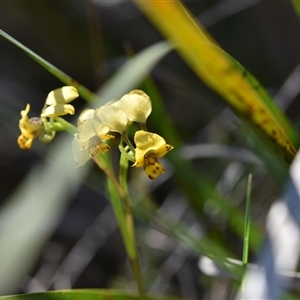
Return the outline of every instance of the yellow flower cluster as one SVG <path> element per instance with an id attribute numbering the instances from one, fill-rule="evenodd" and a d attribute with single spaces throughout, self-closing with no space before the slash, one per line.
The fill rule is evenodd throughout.
<path id="1" fill-rule="evenodd" d="M 27 104 L 25 110 L 21 110 L 21 118 L 19 122 L 19 128 L 22 134 L 18 137 L 17 142 L 20 148 L 24 150 L 27 150 L 31 148 L 34 139 L 39 136 L 40 140 L 43 142 L 49 142 L 53 139 L 55 135 L 55 131 L 50 129 L 48 123 L 48 119 L 53 123 L 53 118 L 64 115 L 69 114 L 73 115 L 75 111 L 74 107 L 68 103 L 76 99 L 79 95 L 76 89 L 72 86 L 64 86 L 64 87 L 51 91 L 48 95 L 46 99 L 44 107 L 39 117 L 28 118 L 28 114 L 30 110 L 30 104 Z"/>
<path id="2" fill-rule="evenodd" d="M 101 153 L 106 152 L 110 149 L 109 145 L 104 142 L 115 137 L 111 133 L 115 132 L 121 134 L 121 142 L 119 146 L 120 151 L 130 160 L 133 162 L 133 167 L 143 167 L 146 173 L 150 179 L 154 179 L 165 171 L 158 159 L 173 149 L 162 137 L 154 133 L 148 132 L 146 126 L 146 121 L 152 110 L 151 98 L 141 90 L 133 90 L 118 100 L 112 101 L 96 109 L 88 109 L 82 112 L 78 119 L 78 132 L 76 133 L 72 144 L 73 156 L 79 166 L 83 166 L 89 159 L 94 157 Z M 26 150 L 31 148 L 34 139 L 38 137 L 43 142 L 50 142 L 54 137 L 60 121 L 55 118 L 68 114 L 74 115 L 75 111 L 74 107 L 68 104 L 79 96 L 75 87 L 71 86 L 66 86 L 51 91 L 46 98 L 44 106 L 39 117 L 28 118 L 30 107 L 28 103 L 25 109 L 21 111 L 21 118 L 19 122 L 19 126 L 21 133 L 17 141 L 20 148 Z M 138 123 L 141 129 L 135 132 L 134 138 L 135 148 L 127 135 L 127 129 L 133 122 Z"/>
<path id="3" fill-rule="evenodd" d="M 143 167 L 146 173 L 150 179 L 154 179 L 161 174 L 165 172 L 163 167 L 158 160 L 168 152 L 173 149 L 173 146 L 166 144 L 165 140 L 157 134 L 146 131 L 146 121 L 152 110 L 151 100 L 147 94 L 140 90 L 134 90 L 125 95 L 119 100 L 111 101 L 97 109 L 89 109 L 85 111 L 79 116 L 78 123 L 78 132 L 75 136 L 73 143 L 73 155 L 76 162 L 81 166 L 85 164 L 90 158 L 95 156 L 99 153 L 109 151 L 109 146 L 103 142 L 114 137 L 108 132 L 117 132 L 122 136 L 121 148 L 123 143 L 127 144 L 127 148 L 129 149 L 128 158 L 134 162 L 133 167 Z M 136 148 L 133 147 L 127 135 L 126 131 L 132 122 L 138 123 L 142 129 L 135 132 L 134 139 Z"/>

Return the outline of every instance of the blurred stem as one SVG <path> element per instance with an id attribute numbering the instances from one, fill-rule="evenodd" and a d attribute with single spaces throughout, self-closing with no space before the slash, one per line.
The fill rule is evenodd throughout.
<path id="1" fill-rule="evenodd" d="M 243 267 L 245 273 L 247 266 L 248 262 L 249 244 L 250 224 L 250 210 L 251 198 L 252 178 L 252 174 L 249 174 L 248 179 L 247 189 L 246 200 L 246 211 L 245 216 L 244 235 L 243 255 Z M 241 291 L 244 292 L 245 288 L 245 277 L 244 275 L 242 280 L 241 287 Z"/>
<path id="2" fill-rule="evenodd" d="M 128 191 L 127 182 L 127 177 L 128 161 L 126 157 L 121 154 L 120 165 L 120 183 L 116 178 L 112 170 L 112 167 L 110 157 L 107 153 L 98 155 L 94 160 L 99 167 L 107 176 L 107 188 L 114 211 L 122 236 L 125 247 L 131 266 L 133 274 L 137 284 L 140 299 L 146 299 L 147 297 L 144 289 L 136 242 L 132 209 L 131 202 Z"/>

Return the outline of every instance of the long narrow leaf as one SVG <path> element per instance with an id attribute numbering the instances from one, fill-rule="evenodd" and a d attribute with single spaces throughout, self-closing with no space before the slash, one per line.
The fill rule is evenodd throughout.
<path id="1" fill-rule="evenodd" d="M 60 80 L 65 84 L 68 85 L 76 87 L 80 94 L 85 100 L 90 102 L 93 101 L 96 96 L 96 95 L 69 76 L 47 61 L 31 50 L 15 39 L 6 33 L 2 30 L 0 30 L 0 36 L 1 36 L 19 48 L 43 67 Z"/>
<path id="2" fill-rule="evenodd" d="M 143 1 L 135 0 L 136 5 L 142 10 L 164 36 L 175 44 L 176 49 L 191 68 L 206 84 L 221 95 L 234 110 L 244 117 L 248 119 L 274 142 L 275 147 L 279 149 L 283 154 L 285 159 L 290 162 L 296 154 L 296 148 L 298 145 L 297 135 L 287 119 L 280 111 L 275 104 L 270 101 L 267 93 L 261 86 L 253 76 L 246 72 L 241 72 L 241 69 L 236 64 L 216 43 L 200 24 L 195 22 L 192 16 L 179 1 Z"/>
<path id="3" fill-rule="evenodd" d="M 74 300 L 72 299 L 81 300 L 95 300 L 93 299 L 102 300 L 137 300 L 141 298 L 137 295 L 120 290 L 94 289 L 83 289 L 81 290 L 64 290 L 47 292 L 22 295 L 4 296 L 0 298 L 0 300 L 61 300 Z M 161 299 L 168 300 L 179 300 L 179 298 L 168 296 L 161 297 L 159 296 L 148 297 L 148 300 L 157 300 Z"/>

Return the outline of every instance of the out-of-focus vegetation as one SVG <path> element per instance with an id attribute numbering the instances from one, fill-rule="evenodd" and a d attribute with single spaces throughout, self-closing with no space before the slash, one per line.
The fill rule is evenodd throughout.
<path id="1" fill-rule="evenodd" d="M 88 105 L 84 100 L 94 100 L 93 91 L 99 98 L 98 105 L 119 97 L 135 88 L 143 89 L 152 99 L 153 109 L 148 121 L 148 130 L 160 134 L 176 148 L 162 160 L 167 173 L 154 181 L 149 180 L 141 169 L 129 168 L 128 185 L 133 204 L 137 241 L 145 289 L 151 294 L 178 296 L 189 299 L 210 299 L 233 298 L 238 291 L 243 277 L 243 269 L 231 260 L 241 261 L 243 256 L 245 205 L 248 174 L 253 176 L 250 213 L 251 223 L 249 246 L 249 262 L 256 262 L 266 229 L 266 217 L 272 203 L 280 197 L 297 141 L 299 82 L 298 52 L 299 46 L 300 22 L 291 2 L 257 2 L 207 1 L 189 2 L 183 3 L 229 55 L 217 50 L 227 63 L 235 65 L 236 76 L 232 76 L 232 85 L 225 86 L 228 74 L 216 78 L 214 70 L 222 64 L 210 58 L 210 48 L 197 52 L 198 45 L 190 27 L 183 28 L 176 14 L 162 9 L 172 9 L 172 4 L 113 1 L 52 2 L 6 2 L 1 4 L 0 16 L 1 29 L 78 82 L 81 98 L 74 105 L 78 112 Z M 48 72 L 13 44 L 1 37 L 0 121 L 1 155 L 0 261 L 0 294 L 31 293 L 51 290 L 85 288 L 108 288 L 135 291 L 135 285 L 122 241 L 108 197 L 104 174 L 91 162 L 82 168 L 75 169 L 71 148 L 71 136 L 67 133 L 59 133 L 52 144 L 35 143 L 32 149 L 26 153 L 19 150 L 16 142 L 20 112 L 30 101 L 33 114 L 39 112 L 49 91 L 74 81 L 64 75 L 55 77 L 52 66 Z M 270 121 L 257 128 L 265 120 L 238 107 L 242 96 L 250 106 L 267 108 L 269 119 L 276 124 L 269 127 Z M 254 74 L 285 114 L 280 113 L 250 73 Z M 118 152 L 112 149 L 113 167 L 118 170 Z M 295 285 L 290 286 L 290 295 L 299 296 Z M 279 141 L 273 137 L 273 142 L 268 138 L 272 133 L 281 135 Z M 234 110 L 243 113 L 237 117 L 228 106 L 226 99 Z M 115 299 L 123 299 L 121 294 L 111 292 Z M 76 118 L 67 117 L 68 121 L 76 124 Z M 171 44 L 161 41 L 166 37 L 171 40 Z M 288 154 L 288 163 L 284 158 L 287 150 Z M 253 92 L 258 98 L 247 95 Z"/>

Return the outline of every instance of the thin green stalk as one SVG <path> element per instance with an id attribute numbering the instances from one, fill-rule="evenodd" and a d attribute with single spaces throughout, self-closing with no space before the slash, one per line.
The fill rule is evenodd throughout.
<path id="1" fill-rule="evenodd" d="M 127 176 L 128 160 L 121 154 L 120 171 L 120 184 L 113 173 L 110 159 L 108 155 L 101 154 L 93 159 L 107 176 L 107 188 L 114 211 L 122 236 L 125 247 L 132 269 L 133 274 L 137 284 L 140 299 L 146 299 L 147 297 L 144 289 L 143 284 L 136 243 L 133 216 L 130 198 L 129 197 L 127 185 Z"/>
<path id="2" fill-rule="evenodd" d="M 244 273 L 246 270 L 248 262 L 249 246 L 250 223 L 250 210 L 251 198 L 252 178 L 252 174 L 250 174 L 249 173 L 247 186 L 246 203 L 245 223 L 244 228 L 244 235 L 243 254 L 243 260 L 242 258 Z M 245 288 L 245 275 L 242 280 L 241 287 L 241 291 L 244 292 Z"/>
<path id="3" fill-rule="evenodd" d="M 66 131 L 70 133 L 70 134 L 74 134 L 78 132 L 77 128 L 75 126 L 64 119 L 60 117 L 56 117 L 55 120 L 56 121 L 49 124 L 48 124 L 50 129 L 56 131 Z"/>
<path id="4" fill-rule="evenodd" d="M 120 171 L 119 178 L 120 184 L 122 188 L 125 193 L 124 204 L 126 224 L 130 235 L 132 244 L 134 249 L 134 256 L 130 260 L 131 265 L 132 269 L 138 288 L 141 299 L 146 299 L 146 293 L 144 288 L 141 269 L 139 259 L 136 240 L 135 235 L 134 221 L 132 207 L 132 202 L 129 196 L 128 185 L 128 180 L 127 176 L 128 172 L 128 160 L 125 155 L 121 152 L 120 161 Z"/>
<path id="5" fill-rule="evenodd" d="M 122 134 L 122 138 L 124 141 L 129 147 L 132 152 L 135 153 L 135 149 L 130 140 L 128 137 L 126 132 L 123 132 Z"/>

